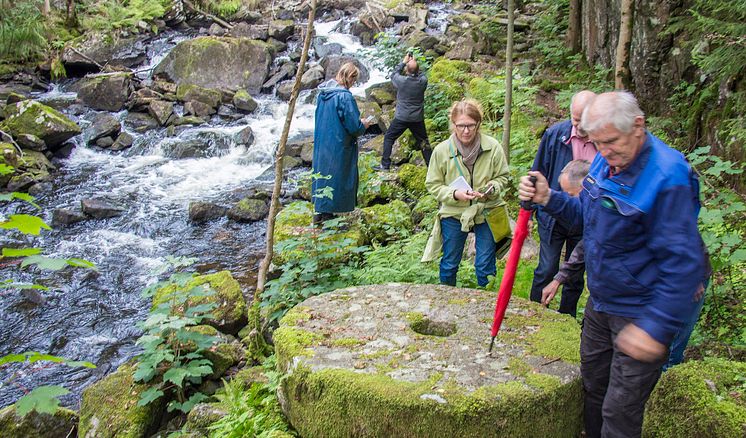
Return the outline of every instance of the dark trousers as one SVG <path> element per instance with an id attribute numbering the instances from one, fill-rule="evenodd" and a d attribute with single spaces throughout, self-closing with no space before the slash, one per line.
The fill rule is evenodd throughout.
<path id="1" fill-rule="evenodd" d="M 561 225 L 555 223 L 550 236 L 545 227 L 539 226 L 540 243 L 539 262 L 534 272 L 534 276 L 530 294 L 530 300 L 540 303 L 543 288 L 551 282 L 558 271 L 563 245 L 565 249 L 565 261 L 569 258 L 573 250 L 583 236 L 577 235 L 569 235 Z M 558 312 L 575 316 L 578 301 L 582 293 L 584 285 L 584 280 L 582 272 L 577 275 L 569 278 L 562 288 L 560 304 Z"/>
<path id="2" fill-rule="evenodd" d="M 394 118 L 387 130 L 384 137 L 383 152 L 381 163 L 382 166 L 388 168 L 391 164 L 391 156 L 393 145 L 400 136 L 409 128 L 415 139 L 415 148 L 422 151 L 423 157 L 428 166 L 432 152 L 429 142 L 424 121 L 408 122 Z"/>
<path id="3" fill-rule="evenodd" d="M 587 438 L 625 438 L 640 437 L 645 404 L 661 373 L 661 368 L 667 357 L 653 363 L 640 362 L 619 351 L 615 345 L 617 335 L 632 319 L 595 311 L 589 299 L 585 309 L 580 348 L 582 381 L 584 389 L 584 424 Z"/>

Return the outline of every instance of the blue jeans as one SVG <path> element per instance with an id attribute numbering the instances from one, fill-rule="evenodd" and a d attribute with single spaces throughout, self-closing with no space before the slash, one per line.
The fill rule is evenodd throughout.
<path id="1" fill-rule="evenodd" d="M 567 260 L 578 242 L 582 239 L 582 235 L 571 235 L 559 224 L 555 222 L 550 234 L 544 226 L 539 226 L 540 245 L 539 262 L 535 270 L 530 295 L 531 301 L 541 302 L 542 291 L 553 279 L 559 269 L 562 249 L 565 245 L 565 260 Z M 562 287 L 561 297 L 558 312 L 571 315 L 575 318 L 578 301 L 583 291 L 584 285 L 584 279 L 582 273 L 568 279 Z"/>
<path id="2" fill-rule="evenodd" d="M 684 357 L 684 351 L 687 345 L 692 332 L 697 322 L 703 306 L 704 298 L 704 294 L 697 303 L 695 303 L 682 328 L 675 335 L 671 344 L 669 357 L 667 362 L 663 367 L 663 371 L 682 362 Z M 709 281 L 706 281 L 704 285 L 705 289 L 707 288 Z"/>
<path id="3" fill-rule="evenodd" d="M 443 255 L 440 262 L 440 283 L 455 286 L 458 270 L 462 257 L 464 246 L 468 233 L 461 231 L 461 224 L 459 220 L 451 217 L 441 219 L 441 232 L 443 243 Z M 485 222 L 474 226 L 476 249 L 475 266 L 478 285 L 484 287 L 488 282 L 488 275 L 496 275 L 496 246 L 489 225 Z"/>

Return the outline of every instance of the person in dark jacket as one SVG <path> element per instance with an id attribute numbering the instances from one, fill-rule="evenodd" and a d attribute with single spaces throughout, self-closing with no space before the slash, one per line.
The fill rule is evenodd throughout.
<path id="1" fill-rule="evenodd" d="M 595 94 L 587 89 L 574 94 L 571 103 L 571 119 L 553 125 L 543 135 L 532 167 L 532 171 L 538 171 L 545 175 L 552 190 L 561 190 L 559 179 L 561 171 L 570 161 L 580 159 L 592 161 L 596 153 L 596 149 L 588 139 L 586 134 L 579 126 L 582 111 Z M 541 302 L 543 288 L 549 284 L 558 270 L 563 246 L 565 250 L 565 261 L 582 237 L 580 228 L 566 228 L 563 224 L 559 224 L 540 207 L 536 211 L 540 242 L 539 261 L 535 270 L 530 295 L 531 300 Z M 571 278 L 563 287 L 558 312 L 575 316 L 578 301 L 584 287 L 583 275 L 579 275 Z"/>
<path id="2" fill-rule="evenodd" d="M 318 224 L 333 217 L 335 213 L 348 212 L 354 210 L 357 200 L 358 176 L 358 152 L 357 137 L 363 133 L 370 123 L 360 119 L 360 113 L 356 102 L 349 89 L 358 79 L 359 71 L 353 63 L 346 63 L 340 69 L 335 78 L 320 85 L 315 114 L 314 148 L 312 165 L 313 173 L 322 175 L 313 181 L 312 188 L 314 203 L 314 224 Z M 327 188 L 331 189 L 331 197 L 324 194 Z"/>
<path id="3" fill-rule="evenodd" d="M 421 150 L 427 166 L 432 153 L 429 142 L 424 121 L 424 96 L 427 85 L 427 77 L 419 69 L 417 62 L 409 52 L 404 58 L 402 62 L 397 65 L 391 74 L 391 82 L 397 90 L 397 100 L 394 118 L 385 133 L 381 165 L 374 168 L 378 170 L 389 170 L 391 165 L 391 156 L 393 145 L 400 136 L 409 128 L 416 141 L 415 147 Z M 403 69 L 405 73 L 401 74 Z"/>
<path id="4" fill-rule="evenodd" d="M 535 184 L 525 175 L 519 185 L 519 199 L 540 204 L 544 211 L 569 227 L 582 226 L 590 298 L 585 309 L 580 349 L 582 379 L 584 390 L 584 420 L 586 437 L 637 437 L 641 435 L 644 406 L 660 375 L 662 366 L 668 358 L 667 347 L 676 333 L 681 329 L 696 303 L 693 299 L 706 278 L 706 265 L 697 224 L 699 208 L 699 185 L 697 177 L 683 156 L 646 130 L 644 115 L 632 94 L 621 91 L 600 94 L 583 111 L 581 124 L 598 149 L 579 198 L 551 189 L 545 177 L 538 171 L 528 172 L 537 179 Z"/>

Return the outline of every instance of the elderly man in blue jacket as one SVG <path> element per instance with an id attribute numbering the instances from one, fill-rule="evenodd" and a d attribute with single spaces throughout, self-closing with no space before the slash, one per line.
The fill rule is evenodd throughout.
<path id="1" fill-rule="evenodd" d="M 536 202 L 546 212 L 568 226 L 582 225 L 590 299 L 585 310 L 580 350 L 582 379 L 585 392 L 584 420 L 587 437 L 640 437 L 645 403 L 660 375 L 661 368 L 667 357 L 667 347 L 695 304 L 694 296 L 705 277 L 705 263 L 697 222 L 699 206 L 697 177 L 681 153 L 671 148 L 646 130 L 644 115 L 633 96 L 625 91 L 600 94 L 584 109 L 581 124 L 597 147 L 599 152 L 592 164 L 579 198 L 572 198 L 565 193 L 552 190 L 541 172 L 528 172 L 537 179 L 534 185 L 526 175 L 519 184 L 519 199 Z"/>
<path id="2" fill-rule="evenodd" d="M 568 163 L 574 160 L 585 160 L 592 163 L 597 151 L 585 132 L 579 125 L 584 108 L 597 94 L 584 89 L 573 96 L 570 105 L 571 119 L 554 124 L 543 135 L 532 167 L 532 171 L 538 171 L 548 179 L 550 188 L 557 191 L 561 190 L 559 179 L 561 172 Z M 563 247 L 565 247 L 565 259 L 566 261 L 581 238 L 581 229 L 577 227 L 569 228 L 560 223 L 556 223 L 555 219 L 540 207 L 536 211 L 540 244 L 539 261 L 535 270 L 530 295 L 531 300 L 540 302 L 542 298 L 542 290 L 551 282 L 558 271 Z M 575 316 L 578 302 L 584 287 L 582 270 L 579 275 L 573 276 L 564 284 L 558 312 Z"/>

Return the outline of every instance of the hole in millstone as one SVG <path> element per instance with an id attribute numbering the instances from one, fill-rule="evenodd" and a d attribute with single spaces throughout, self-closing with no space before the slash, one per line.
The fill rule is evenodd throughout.
<path id="1" fill-rule="evenodd" d="M 456 333 L 457 327 L 455 323 L 450 322 L 433 320 L 424 315 L 420 317 L 410 321 L 410 328 L 417 333 L 432 336 L 447 337 Z"/>

